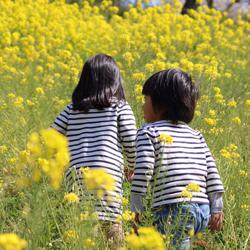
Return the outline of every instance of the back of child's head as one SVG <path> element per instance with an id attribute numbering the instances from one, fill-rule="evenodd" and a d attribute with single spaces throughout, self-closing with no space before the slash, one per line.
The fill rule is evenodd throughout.
<path id="1" fill-rule="evenodd" d="M 192 121 L 194 114 L 196 102 L 198 98 L 198 89 L 193 83 L 190 75 L 186 73 L 179 69 L 167 69 L 154 74 L 146 81 L 143 87 L 142 95 L 150 96 L 152 101 L 152 105 L 155 112 L 163 112 L 163 116 L 162 119 L 170 120 L 175 123 L 182 121 L 188 123 Z"/>
<path id="2" fill-rule="evenodd" d="M 116 63 L 113 58 L 107 55 L 101 54 L 97 54 L 86 61 L 83 67 L 79 82 L 74 91 L 72 95 L 72 101 L 74 110 L 82 110 L 87 112 L 90 108 L 94 108 L 101 109 L 106 107 L 110 107 L 115 98 L 118 101 L 125 100 L 125 97 L 122 85 L 122 81 L 120 71 Z"/>

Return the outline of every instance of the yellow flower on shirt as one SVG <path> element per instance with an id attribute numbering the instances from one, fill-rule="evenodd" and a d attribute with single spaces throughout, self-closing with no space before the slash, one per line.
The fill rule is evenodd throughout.
<path id="1" fill-rule="evenodd" d="M 159 140 L 165 144 L 167 144 L 172 145 L 173 141 L 173 139 L 170 135 L 166 134 L 162 134 L 159 136 Z"/>

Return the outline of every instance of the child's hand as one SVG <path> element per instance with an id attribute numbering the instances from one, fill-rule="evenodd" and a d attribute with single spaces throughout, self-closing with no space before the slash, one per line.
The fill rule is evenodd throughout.
<path id="1" fill-rule="evenodd" d="M 140 222 L 140 220 L 139 215 L 140 217 L 139 213 L 136 213 L 135 216 L 135 218 L 132 226 L 134 230 L 134 232 L 137 236 L 138 234 L 138 225 Z"/>
<path id="2" fill-rule="evenodd" d="M 125 180 L 129 182 L 131 182 L 133 178 L 134 174 L 134 171 L 126 167 L 125 167 L 124 171 L 125 175 Z"/>
<path id="3" fill-rule="evenodd" d="M 221 230 L 224 217 L 224 213 L 223 212 L 220 212 L 212 214 L 209 227 L 212 231 L 217 231 Z"/>

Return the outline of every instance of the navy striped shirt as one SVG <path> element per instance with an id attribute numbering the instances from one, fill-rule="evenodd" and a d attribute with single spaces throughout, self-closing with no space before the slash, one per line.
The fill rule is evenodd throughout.
<path id="1" fill-rule="evenodd" d="M 81 167 L 98 168 L 104 169 L 115 178 L 115 191 L 108 194 L 113 197 L 113 202 L 107 202 L 108 198 L 104 196 L 100 204 L 96 204 L 96 209 L 100 219 L 107 220 L 116 220 L 121 211 L 122 181 L 123 183 L 124 174 L 123 170 L 124 166 L 123 153 L 125 154 L 128 167 L 134 168 L 135 154 L 135 138 L 137 130 L 133 113 L 129 105 L 124 101 L 119 103 L 114 103 L 109 107 L 101 109 L 90 109 L 88 112 L 73 110 L 73 104 L 68 105 L 59 115 L 55 120 L 52 127 L 65 135 L 68 139 L 70 155 L 71 156 L 69 169 L 65 172 L 67 188 L 69 192 L 76 192 L 81 195 L 82 177 L 79 171 Z M 79 188 L 77 190 L 73 189 L 76 183 Z"/>
<path id="2" fill-rule="evenodd" d="M 201 133 L 192 129 L 186 124 L 182 122 L 178 122 L 178 124 L 174 124 L 169 121 L 159 121 L 154 123 L 144 125 L 138 130 L 136 142 L 137 153 L 136 158 L 135 172 L 132 184 L 132 194 L 145 196 L 150 183 L 153 191 L 153 198 L 152 207 L 155 208 L 163 205 L 186 201 L 190 202 L 190 198 L 183 197 L 182 192 L 191 182 L 200 185 L 200 192 L 192 192 L 191 202 L 209 204 L 209 194 L 214 193 L 225 192 L 213 158 L 207 145 Z M 161 134 L 166 134 L 172 137 L 173 141 L 172 144 L 162 143 L 159 138 Z"/>

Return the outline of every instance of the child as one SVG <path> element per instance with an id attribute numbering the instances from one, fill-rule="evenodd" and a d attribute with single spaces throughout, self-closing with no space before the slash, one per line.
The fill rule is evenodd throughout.
<path id="1" fill-rule="evenodd" d="M 134 116 L 130 107 L 125 99 L 120 72 L 117 65 L 112 57 L 102 54 L 97 54 L 85 62 L 79 82 L 72 95 L 72 103 L 67 106 L 56 119 L 52 127 L 65 135 L 68 139 L 71 158 L 69 168 L 66 172 L 66 181 L 68 192 L 74 192 L 73 185 L 77 182 L 78 186 L 82 186 L 82 174 L 80 168 L 85 167 L 92 169 L 103 169 L 115 178 L 115 192 L 113 192 L 114 199 L 110 203 L 110 197 L 102 197 L 100 204 L 95 205 L 98 216 L 100 220 L 107 221 L 103 224 L 111 224 L 110 232 L 118 230 L 117 235 L 122 235 L 121 225 L 116 223 L 118 215 L 122 213 L 121 208 L 122 186 L 124 175 L 123 152 L 125 153 L 128 166 L 134 168 L 136 126 Z"/>
<path id="2" fill-rule="evenodd" d="M 145 95 L 144 114 L 145 121 L 149 123 L 144 125 L 138 130 L 136 141 L 136 160 L 134 176 L 132 183 L 131 204 L 131 210 L 138 213 L 143 212 L 143 204 L 142 200 L 145 196 L 150 182 L 152 193 L 152 209 L 156 219 L 155 223 L 158 229 L 161 233 L 166 234 L 170 227 L 175 229 L 169 232 L 173 235 L 173 244 L 179 249 L 189 249 L 190 245 L 190 234 L 202 231 L 207 227 L 211 215 L 210 227 L 214 230 L 221 228 L 223 217 L 222 207 L 223 209 L 222 195 L 224 189 L 213 158 L 201 133 L 190 128 L 187 124 L 192 121 L 194 114 L 196 101 L 198 97 L 198 90 L 193 84 L 190 76 L 178 69 L 169 69 L 157 73 L 150 77 L 144 84 L 142 93 Z"/>

